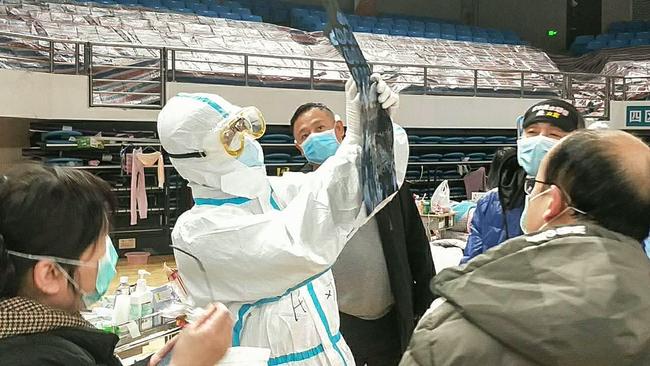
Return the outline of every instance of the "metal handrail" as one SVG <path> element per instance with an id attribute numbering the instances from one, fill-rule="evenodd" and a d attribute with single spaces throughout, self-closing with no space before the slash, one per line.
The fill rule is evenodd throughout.
<path id="1" fill-rule="evenodd" d="M 88 42 L 76 39 L 61 39 L 1 31 L 0 36 L 39 41 L 48 43 L 33 51 L 47 52 L 47 59 L 33 59 L 29 61 L 48 65 L 50 73 L 54 73 L 57 65 L 67 65 L 74 66 L 77 75 L 82 65 L 89 77 L 89 91 L 90 105 L 93 106 L 93 69 L 100 70 L 105 68 L 159 71 L 161 76 L 154 81 L 143 80 L 141 84 L 160 84 L 160 93 L 113 92 L 114 94 L 135 95 L 159 95 L 160 100 L 159 107 L 163 106 L 165 102 L 166 82 L 175 81 L 177 71 L 190 71 L 177 68 L 177 62 L 199 62 L 219 64 L 230 64 L 243 67 L 244 71 L 243 79 L 244 85 L 249 85 L 249 69 L 268 67 L 309 71 L 309 88 L 314 89 L 317 71 L 346 71 L 346 69 L 337 70 L 325 65 L 319 69 L 316 63 L 341 64 L 345 62 L 340 56 L 333 59 L 303 56 L 265 54 L 201 48 L 157 46 L 116 42 Z M 579 84 L 603 86 L 605 90 L 603 99 L 605 114 L 609 112 L 611 99 L 621 94 L 624 101 L 629 97 L 629 87 L 628 80 L 650 79 L 650 77 L 629 77 L 573 72 L 456 67 L 456 66 L 415 63 L 368 62 L 372 66 L 421 69 L 424 73 L 401 73 L 399 75 L 422 76 L 421 82 L 412 82 L 411 85 L 424 86 L 424 95 L 429 93 L 430 78 L 445 70 L 455 70 L 455 75 L 440 75 L 441 77 L 460 78 L 470 77 L 474 81 L 465 85 L 474 91 L 462 95 L 485 95 L 480 89 L 484 87 L 479 80 L 508 80 L 519 83 L 517 92 L 523 99 L 531 89 L 559 89 L 561 96 L 577 100 L 573 93 Z M 142 60 L 158 60 L 161 65 L 157 67 L 101 64 L 93 62 L 93 56 L 102 58 L 101 54 L 93 53 L 93 47 L 144 49 L 158 53 L 150 58 L 138 57 Z M 202 53 L 235 56 L 243 58 L 241 63 L 204 60 L 190 60 L 177 57 L 177 52 L 186 53 Z M 264 58 L 309 62 L 309 67 L 301 66 L 267 65 L 251 63 L 251 59 Z M 74 63 L 54 61 L 55 52 L 74 53 Z M 555 88 L 551 87 L 536 86 L 534 82 L 543 79 L 552 79 L 558 76 Z M 56 51 L 54 45 L 58 43 L 75 46 L 73 50 Z M 486 72 L 491 73 L 512 74 L 512 77 L 500 76 L 486 76 L 481 74 Z M 157 107 L 152 105 L 132 105 L 136 108 L 146 108 Z M 130 79 L 122 81 L 135 83 L 138 81 Z M 6 55 L 5 59 L 20 59 Z M 98 82 L 109 81 L 104 79 L 94 79 Z M 106 57 L 128 58 L 118 55 Z M 457 75 L 465 72 L 473 76 Z M 80 46 L 85 48 L 81 56 Z M 582 77 L 590 80 L 580 81 Z M 602 82 L 595 79 L 602 78 Z"/>
<path id="2" fill-rule="evenodd" d="M 160 50 L 166 47 L 167 51 L 205 53 L 238 56 L 246 56 L 250 57 L 298 60 L 314 62 L 339 63 L 345 62 L 342 58 L 336 59 L 331 59 L 302 56 L 263 54 L 214 49 L 165 46 L 158 46 L 128 43 L 90 42 L 94 47 L 117 47 Z M 370 61 L 368 63 L 372 65 L 382 66 L 403 67 L 423 68 L 449 70 L 478 71 L 512 73 L 530 73 L 548 75 L 564 75 L 569 74 L 573 76 L 583 76 L 592 77 L 605 75 L 575 72 L 547 71 L 540 71 L 520 69 L 504 69 L 474 68 L 460 67 L 448 65 L 438 65 L 415 63 L 414 64 L 404 63 L 376 62 Z M 65 40 L 10 32 L 0 31 L 0 36 L 5 36 L 17 38 L 24 38 L 45 41 L 51 41 L 55 43 L 78 44 L 84 44 L 88 42 L 80 40 Z M 624 77 L 606 76 L 616 78 L 622 78 Z"/>

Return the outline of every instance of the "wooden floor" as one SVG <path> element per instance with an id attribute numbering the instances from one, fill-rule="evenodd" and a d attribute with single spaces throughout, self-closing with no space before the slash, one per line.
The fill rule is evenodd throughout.
<path id="1" fill-rule="evenodd" d="M 162 285 L 168 282 L 165 274 L 163 270 L 163 264 L 166 262 L 168 266 L 175 267 L 175 261 L 173 255 L 167 256 L 153 256 L 149 257 L 148 264 L 144 265 L 129 265 L 126 259 L 119 259 L 117 267 L 117 274 L 110 286 L 108 294 L 112 294 L 119 284 L 119 276 L 129 276 L 129 284 L 134 284 L 138 278 L 137 273 L 139 269 L 145 269 L 152 274 L 147 278 L 147 284 L 154 287 Z"/>

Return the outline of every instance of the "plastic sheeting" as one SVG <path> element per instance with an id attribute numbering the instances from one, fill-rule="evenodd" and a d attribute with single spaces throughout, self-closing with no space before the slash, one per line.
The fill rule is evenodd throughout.
<path id="1" fill-rule="evenodd" d="M 281 56 L 304 56 L 341 62 L 315 62 L 311 72 L 309 61 L 281 58 L 250 56 L 248 60 L 249 85 L 264 85 L 294 87 L 310 87 L 310 76 L 313 72 L 314 88 L 340 88 L 349 75 L 345 63 L 321 33 L 309 33 L 272 24 L 238 21 L 114 6 L 85 5 L 77 3 L 0 0 L 0 31 L 88 42 L 100 42 L 142 44 L 163 47 L 177 47 Z M 544 52 L 527 46 L 499 45 L 368 34 L 356 34 L 362 50 L 370 63 L 413 64 L 439 66 L 447 69 L 429 68 L 425 83 L 423 67 L 387 66 L 376 65 L 374 70 L 389 76 L 393 87 L 420 94 L 426 86 L 428 93 L 494 93 L 519 94 L 522 84 L 520 71 L 557 72 L 556 66 Z M 214 82 L 240 84 L 244 82 L 244 56 L 202 52 L 180 52 L 176 54 L 176 77 L 188 81 L 214 79 Z M 47 61 L 48 43 L 18 39 L 8 40 L 0 37 L 0 67 L 42 69 L 48 64 L 26 60 L 6 59 L 1 56 L 35 57 Z M 93 47 L 93 66 L 129 66 L 155 65 L 160 55 L 156 50 L 131 48 Z M 561 85 L 555 75 L 528 73 L 523 82 L 527 94 L 556 96 L 560 94 Z M 55 43 L 56 72 L 70 72 L 74 57 L 73 44 Z M 132 69 L 129 75 L 149 81 L 152 71 L 136 73 Z M 151 86 L 140 88 L 111 85 L 112 90 L 153 90 Z M 519 70 L 515 72 L 478 71 L 476 85 L 474 71 L 461 68 L 496 70 Z"/>

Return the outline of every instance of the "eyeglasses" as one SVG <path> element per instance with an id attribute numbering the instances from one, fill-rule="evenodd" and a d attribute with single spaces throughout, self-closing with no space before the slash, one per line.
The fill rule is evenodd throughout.
<path id="1" fill-rule="evenodd" d="M 537 180 L 536 177 L 528 176 L 525 179 L 524 187 L 524 191 L 527 195 L 531 195 L 537 182 L 538 183 L 545 185 L 551 185 L 551 183 L 543 181 Z"/>

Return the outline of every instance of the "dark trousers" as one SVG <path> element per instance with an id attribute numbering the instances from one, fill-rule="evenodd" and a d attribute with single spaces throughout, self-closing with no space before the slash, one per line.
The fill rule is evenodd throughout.
<path id="1" fill-rule="evenodd" d="M 401 349 L 399 336 L 397 328 L 397 323 L 395 311 L 391 310 L 387 315 L 382 318 L 375 320 L 364 320 L 344 313 L 340 313 L 340 330 L 354 357 L 357 366 L 394 366 L 398 365 L 401 358 Z"/>

